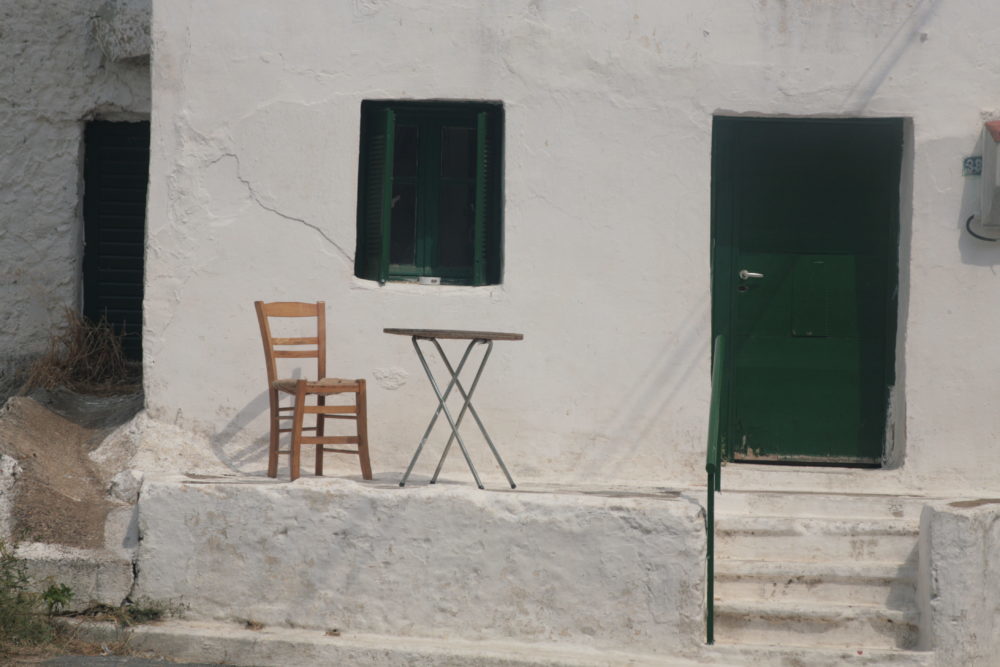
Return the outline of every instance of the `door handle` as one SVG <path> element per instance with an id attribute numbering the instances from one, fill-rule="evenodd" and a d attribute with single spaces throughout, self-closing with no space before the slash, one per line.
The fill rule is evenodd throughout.
<path id="1" fill-rule="evenodd" d="M 755 272 L 748 271 L 747 269 L 742 269 L 738 272 L 738 276 L 741 280 L 754 279 L 759 279 L 764 277 L 764 274 Z"/>

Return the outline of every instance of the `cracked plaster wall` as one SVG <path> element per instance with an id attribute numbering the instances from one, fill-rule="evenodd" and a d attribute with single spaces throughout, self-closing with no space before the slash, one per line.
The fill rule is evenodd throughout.
<path id="1" fill-rule="evenodd" d="M 82 169 L 84 121 L 91 119 L 130 120 L 148 117 L 150 107 L 149 60 L 107 62 L 91 36 L 89 22 L 104 0 L 7 0 L 0 5 L 0 237 L 0 387 L 24 358 L 45 351 L 52 327 L 64 321 L 63 307 L 80 307 L 82 242 Z"/>
<path id="2" fill-rule="evenodd" d="M 214 455 L 235 468 L 261 471 L 266 432 L 264 378 L 252 300 L 326 299 L 330 318 L 330 367 L 337 375 L 369 378 L 372 454 L 375 471 L 402 471 L 435 404 L 408 340 L 381 334 L 383 326 L 443 327 L 524 332 L 524 342 L 497 344 L 476 403 L 516 477 L 585 481 L 701 482 L 709 393 L 709 253 L 711 124 L 713 113 L 909 117 L 903 175 L 897 444 L 903 483 L 911 489 L 996 487 L 1000 450 L 988 446 L 1000 432 L 1000 310 L 997 306 L 999 249 L 964 236 L 960 224 L 975 208 L 976 182 L 961 177 L 961 158 L 976 151 L 982 119 L 1000 111 L 1000 69 L 996 62 L 1000 5 L 982 0 L 954 4 L 933 0 L 851 3 L 710 0 L 560 3 L 538 0 L 497 3 L 369 0 L 344 3 L 302 0 L 294 10 L 266 0 L 160 0 L 154 5 L 153 150 L 146 299 L 146 389 L 151 417 L 209 435 Z M 393 98 L 501 99 L 506 107 L 504 284 L 480 288 L 375 285 L 352 277 L 360 101 Z M 502 478 L 476 440 L 470 447 L 489 484 Z M 457 454 L 445 472 L 467 478 Z M 356 462 L 346 457 L 335 469 L 356 473 Z M 430 453 L 416 472 L 434 469 Z"/>

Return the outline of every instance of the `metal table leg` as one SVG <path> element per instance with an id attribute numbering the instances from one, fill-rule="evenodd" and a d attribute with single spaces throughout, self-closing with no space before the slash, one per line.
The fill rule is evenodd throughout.
<path id="1" fill-rule="evenodd" d="M 438 406 L 426 429 L 415 453 L 400 482 L 400 486 L 404 486 L 439 416 L 443 411 L 452 431 L 430 483 L 436 482 L 453 442 L 457 440 L 461 451 L 479 488 L 484 488 L 459 432 L 459 428 L 467 411 L 471 412 L 490 449 L 513 489 L 517 487 L 471 401 L 492 351 L 493 341 L 486 339 L 474 339 L 469 342 L 457 368 L 453 368 L 446 354 L 436 338 L 424 338 L 434 344 L 451 378 L 444 392 L 442 394 L 418 342 L 419 336 L 412 336 L 412 342 L 427 376 L 438 399 Z M 486 344 L 487 348 L 475 374 L 474 379 L 467 393 L 459 378 L 475 344 Z M 451 391 L 456 386 L 463 399 L 463 404 L 457 419 L 453 418 L 446 404 Z"/>
<path id="2" fill-rule="evenodd" d="M 467 394 L 457 377 L 461 370 L 461 364 L 458 370 L 453 370 L 438 341 L 436 339 L 432 341 L 437 348 L 464 401 L 456 423 L 455 432 L 450 436 L 430 483 L 435 484 L 441 470 L 466 412 L 470 411 L 472 415 L 512 489 L 517 487 L 484 426 L 477 412 L 471 402 L 472 396 L 478 384 L 487 361 L 492 351 L 493 340 L 474 340 L 470 345 L 477 343 L 484 343 L 488 346 Z"/>
<path id="3" fill-rule="evenodd" d="M 439 415 L 443 411 L 452 430 L 453 437 L 457 437 L 460 448 L 479 488 L 484 488 L 482 483 L 461 438 L 457 430 L 457 425 L 446 405 L 447 398 L 454 386 L 458 385 L 464 397 L 465 393 L 458 380 L 458 375 L 464 366 L 473 347 L 477 341 L 471 340 L 456 371 L 452 371 L 451 366 L 436 340 L 432 339 L 444 359 L 452 378 L 443 394 L 440 390 L 431 370 L 417 342 L 419 337 L 413 335 L 412 343 L 438 400 L 439 404 L 399 485 L 404 486 L 414 466 Z"/>

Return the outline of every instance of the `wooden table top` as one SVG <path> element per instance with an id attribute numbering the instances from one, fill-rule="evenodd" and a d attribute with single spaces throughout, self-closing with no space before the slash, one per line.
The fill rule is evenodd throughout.
<path id="1" fill-rule="evenodd" d="M 515 333 L 434 329 L 383 328 L 383 333 L 409 336 L 418 338 L 433 339 L 491 340 L 503 340 L 516 341 L 523 340 L 523 334 Z"/>

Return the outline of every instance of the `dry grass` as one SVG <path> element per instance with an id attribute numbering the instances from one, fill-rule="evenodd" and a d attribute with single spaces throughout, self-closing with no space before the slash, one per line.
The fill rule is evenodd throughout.
<path id="1" fill-rule="evenodd" d="M 94 323 L 67 307 L 65 314 L 66 321 L 62 328 L 54 333 L 47 352 L 36 360 L 29 369 L 21 393 L 25 394 L 34 389 L 52 389 L 63 387 L 82 393 L 106 395 L 136 392 L 140 381 L 137 365 L 126 360 L 122 349 L 121 335 L 116 333 L 105 317 Z"/>

